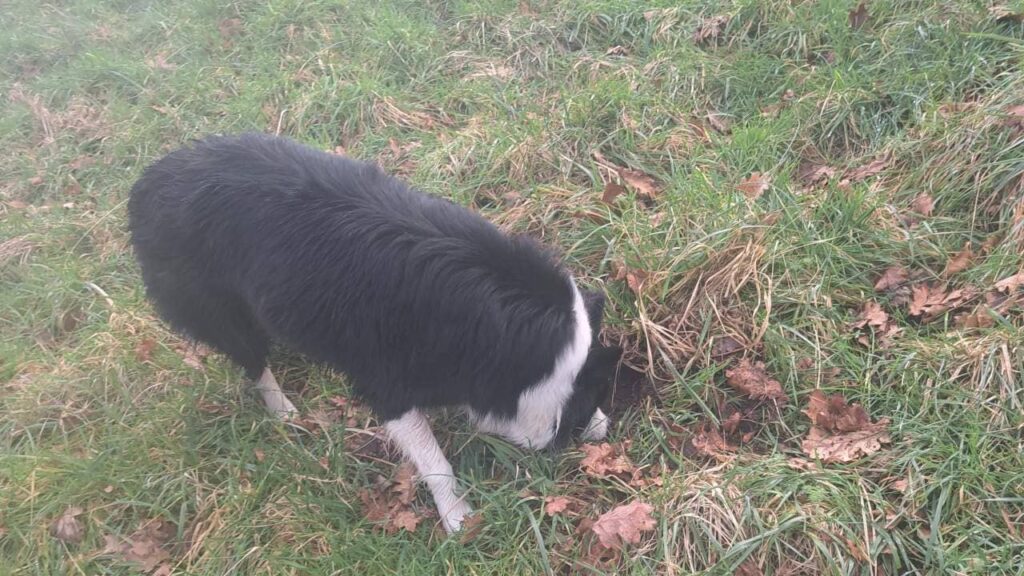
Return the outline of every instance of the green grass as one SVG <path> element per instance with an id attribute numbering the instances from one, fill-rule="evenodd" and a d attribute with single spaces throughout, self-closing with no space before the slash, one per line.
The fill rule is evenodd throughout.
<path id="1" fill-rule="evenodd" d="M 771 574 L 1021 574 L 1024 570 L 1024 339 L 1021 307 L 1009 308 L 991 328 L 960 330 L 951 314 L 923 325 L 872 284 L 892 264 L 916 271 L 915 283 L 939 280 L 948 259 L 969 241 L 980 255 L 949 283 L 986 289 L 1024 267 L 1024 133 L 1007 111 L 1024 103 L 1024 27 L 1012 19 L 999 21 L 979 2 L 869 2 L 870 21 L 855 30 L 846 16 L 856 2 L 402 1 L 125 2 L 11 0 L 0 15 L 0 349 L 0 574 L 129 574 L 138 570 L 103 553 L 105 535 L 129 535 L 147 519 L 162 518 L 176 529 L 170 562 L 181 574 L 689 574 L 730 574 L 741 565 Z M 636 402 L 615 425 L 611 441 L 631 440 L 628 453 L 637 465 L 663 467 L 663 485 L 640 488 L 581 475 L 578 452 L 531 455 L 474 434 L 456 417 L 443 417 L 435 428 L 485 525 L 474 541 L 442 538 L 426 521 L 415 533 L 386 534 L 364 519 L 359 491 L 392 474 L 394 458 L 363 454 L 344 441 L 368 422 L 339 423 L 318 435 L 294 434 L 268 420 L 236 368 L 214 355 L 200 371 L 182 362 L 179 339 L 167 332 L 146 303 L 124 229 L 124 201 L 144 165 L 194 136 L 243 130 L 278 132 L 322 148 L 380 162 L 424 190 L 467 204 L 510 230 L 526 231 L 559 248 L 582 282 L 607 290 L 612 305 L 606 339 L 627 345 L 629 363 L 653 379 L 659 398 Z M 719 418 L 719 404 L 739 401 L 723 375 L 732 359 L 712 353 L 729 335 L 779 379 L 792 399 L 727 463 L 684 459 L 666 440 L 666 427 Z M 874 418 L 891 418 L 892 445 L 859 461 L 802 471 L 789 467 L 810 424 L 800 410 L 815 387 L 861 402 Z M 587 518 L 636 498 L 653 504 L 658 525 L 617 564 L 588 568 L 574 518 L 544 516 L 543 496 L 581 495 Z M 348 390 L 338 376 L 282 355 L 279 376 L 305 412 Z M 594 159 L 595 150 L 614 163 L 654 174 L 664 188 L 651 203 L 626 195 L 612 210 L 599 202 L 608 172 Z M 904 330 L 888 345 L 859 343 L 849 323 L 874 298 Z M 69 506 L 83 507 L 84 540 L 71 545 L 49 536 L 50 524 Z M 806 190 L 797 173 L 804 161 L 837 169 L 830 182 Z M 753 202 L 734 187 L 755 170 L 771 175 L 771 186 Z M 730 17 L 718 38 L 696 43 L 692 35 L 702 18 Z M 839 174 L 885 156 L 886 168 L 870 178 L 845 184 Z M 639 298 L 615 274 L 623 265 L 649 275 Z M 911 203 L 923 192 L 935 198 L 933 215 L 911 218 Z M 709 112 L 729 119 L 727 134 L 708 125 Z M 148 359 L 136 349 L 150 338 L 158 344 Z M 415 506 L 429 513 L 430 497 L 421 489 Z M 409 151 L 395 160 L 390 141 Z"/>

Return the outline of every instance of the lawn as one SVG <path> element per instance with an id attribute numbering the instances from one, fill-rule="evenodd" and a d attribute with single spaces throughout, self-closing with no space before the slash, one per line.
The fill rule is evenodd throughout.
<path id="1" fill-rule="evenodd" d="M 1024 574 L 1024 6 L 951 1 L 683 2 L 512 0 L 248 1 L 7 0 L 0 13 L 0 370 L 0 574 L 955 574 Z M 573 447 L 560 454 L 532 454 L 472 431 L 457 413 L 437 414 L 434 427 L 480 519 L 471 532 L 448 539 L 437 526 L 427 491 L 409 492 L 407 474 L 341 376 L 281 351 L 273 359 L 278 378 L 304 414 L 302 431 L 270 420 L 235 366 L 170 334 L 146 302 L 124 228 L 129 186 L 150 161 L 197 136 L 238 131 L 276 132 L 329 151 L 374 161 L 425 191 L 465 204 L 508 230 L 530 234 L 557 248 L 582 283 L 608 292 L 609 320 L 603 338 L 628 350 L 611 405 L 616 418 L 606 446 Z M 601 540 L 594 524 L 621 505 L 643 505 L 652 517 L 623 542 Z"/>

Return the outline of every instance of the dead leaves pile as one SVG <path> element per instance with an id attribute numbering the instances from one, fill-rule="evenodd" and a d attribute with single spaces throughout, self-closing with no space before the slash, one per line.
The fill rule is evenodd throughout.
<path id="1" fill-rule="evenodd" d="M 563 557 L 571 562 L 581 562 L 591 566 L 611 567 L 619 563 L 627 546 L 640 544 L 644 534 L 653 531 L 656 525 L 656 520 L 653 515 L 654 508 L 650 504 L 638 500 L 616 506 L 595 518 L 591 517 L 584 518 L 578 522 L 572 536 L 558 545 L 557 549 L 563 552 Z M 554 496 L 545 499 L 544 510 L 548 516 L 579 516 L 583 507 L 582 500 L 564 496 Z"/>
<path id="2" fill-rule="evenodd" d="M 363 489 L 358 493 L 364 507 L 364 515 L 369 521 L 379 525 L 386 533 L 390 534 L 402 530 L 414 532 L 424 516 L 418 513 L 412 506 L 415 496 L 415 471 L 412 463 L 404 462 L 396 468 L 394 479 L 390 481 L 379 480 L 375 489 Z"/>
<path id="3" fill-rule="evenodd" d="M 171 574 L 173 542 L 178 530 L 174 524 L 159 518 L 142 521 L 137 530 L 127 537 L 108 534 L 103 536 L 104 546 L 96 555 L 108 557 L 118 562 L 130 564 L 142 572 L 151 576 L 166 576 Z M 83 507 L 73 506 L 66 509 L 50 526 L 50 535 L 67 544 L 81 544 L 86 531 L 79 518 L 84 512 Z"/>
<path id="4" fill-rule="evenodd" d="M 956 275 L 970 268 L 975 262 L 976 254 L 970 243 L 949 259 L 941 274 L 942 280 L 922 281 L 923 272 L 911 273 L 901 266 L 891 266 L 884 271 L 874 284 L 875 292 L 884 295 L 892 306 L 905 307 L 907 315 L 921 324 L 928 324 L 944 318 L 951 313 L 960 311 L 954 318 L 954 325 L 958 328 L 986 328 L 995 325 L 994 314 L 1005 315 L 1013 309 L 1024 306 L 1024 296 L 1018 289 L 1024 285 L 1024 272 L 1019 272 L 997 281 L 985 292 L 971 285 L 955 287 L 949 281 Z M 888 347 L 890 338 L 901 331 L 880 304 L 872 300 L 865 303 L 852 327 L 859 330 L 869 329 L 883 348 Z M 864 345 L 870 344 L 865 333 L 857 338 Z M 969 306 L 971 311 L 962 311 Z"/>
<path id="5" fill-rule="evenodd" d="M 171 574 L 170 554 L 169 550 L 170 544 L 176 533 L 176 526 L 159 518 L 144 522 L 134 533 L 127 537 L 108 535 L 104 536 L 105 545 L 102 554 L 111 556 L 121 561 L 136 565 L 142 572 L 156 576 L 163 576 Z"/>
<path id="6" fill-rule="evenodd" d="M 811 419 L 812 426 L 801 445 L 806 454 L 825 463 L 847 463 L 878 451 L 885 444 L 889 444 L 891 440 L 888 430 L 889 418 L 884 418 L 872 423 L 865 409 L 859 404 L 849 405 L 841 394 L 825 395 L 821 390 L 816 390 L 811 393 L 805 414 Z"/>

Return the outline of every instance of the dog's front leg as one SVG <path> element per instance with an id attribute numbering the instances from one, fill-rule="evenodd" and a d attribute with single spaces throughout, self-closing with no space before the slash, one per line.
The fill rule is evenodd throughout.
<path id="1" fill-rule="evenodd" d="M 391 438 L 414 464 L 420 477 L 425 481 L 432 494 L 444 527 L 449 534 L 459 530 L 464 519 L 472 510 L 457 493 L 457 483 L 451 466 L 444 455 L 431 430 L 428 419 L 417 409 L 411 409 L 399 418 L 385 422 L 385 428 Z"/>

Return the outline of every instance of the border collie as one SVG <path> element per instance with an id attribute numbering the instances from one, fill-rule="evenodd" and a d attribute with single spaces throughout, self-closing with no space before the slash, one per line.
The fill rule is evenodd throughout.
<path id="1" fill-rule="evenodd" d="M 284 138 L 248 134 L 229 137 L 211 137 L 173 152 L 151 165 L 132 189 L 128 210 L 131 239 L 148 294 L 159 314 L 178 332 L 214 347 L 242 366 L 273 415 L 287 419 L 296 412 L 266 365 L 270 343 L 277 342 L 346 374 L 356 392 L 384 422 L 389 436 L 411 460 L 430 489 L 446 531 L 455 532 L 471 509 L 459 495 L 452 469 L 430 429 L 424 410 L 447 406 L 464 407 L 482 432 L 496 434 L 520 446 L 536 449 L 564 446 L 575 432 L 590 440 L 604 437 L 609 421 L 598 407 L 604 400 L 622 350 L 598 344 L 604 299 L 601 293 L 582 291 L 550 254 L 526 238 L 507 236 L 484 219 L 451 202 L 418 192 L 369 164 L 315 150 Z"/>

